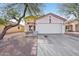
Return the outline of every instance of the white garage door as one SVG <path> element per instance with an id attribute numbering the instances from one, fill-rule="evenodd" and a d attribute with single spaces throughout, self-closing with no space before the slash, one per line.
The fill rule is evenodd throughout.
<path id="1" fill-rule="evenodd" d="M 62 33 L 62 24 L 37 24 L 36 27 L 36 31 L 40 34 L 51 34 L 58 33 Z"/>

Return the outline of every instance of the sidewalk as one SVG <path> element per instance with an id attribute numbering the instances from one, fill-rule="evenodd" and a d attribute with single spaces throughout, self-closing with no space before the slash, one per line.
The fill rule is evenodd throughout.
<path id="1" fill-rule="evenodd" d="M 76 37 L 78 37 L 79 39 L 79 32 L 67 32 L 64 34 L 70 35 Z"/>

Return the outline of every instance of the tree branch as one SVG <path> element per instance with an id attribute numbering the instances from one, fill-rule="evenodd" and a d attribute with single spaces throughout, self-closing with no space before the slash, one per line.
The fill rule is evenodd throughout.
<path id="1" fill-rule="evenodd" d="M 25 16 L 27 9 L 28 5 L 27 4 L 23 4 L 25 5 L 24 11 L 22 16 L 18 19 L 15 17 L 13 18 L 16 20 L 18 20 L 18 23 L 13 25 L 9 24 L 11 25 L 6 26 L 7 28 L 8 29 L 16 26 L 19 25 L 19 24 L 23 17 L 25 17 Z"/>
<path id="2" fill-rule="evenodd" d="M 28 5 L 26 4 L 24 4 L 25 6 L 23 14 L 19 19 L 18 23 L 18 25 L 24 16 L 25 18 L 25 16 L 27 9 Z"/>
<path id="3" fill-rule="evenodd" d="M 18 25 L 19 25 L 19 24 L 21 21 L 24 16 L 25 18 L 25 16 L 27 9 L 28 5 L 27 4 L 23 4 L 25 5 L 24 11 L 22 16 L 18 19 L 16 17 L 13 17 L 17 20 L 18 20 L 18 23 L 14 25 L 10 25 L 8 26 L 14 27 Z"/>
<path id="4" fill-rule="evenodd" d="M 18 20 L 14 15 L 12 18 L 17 21 L 18 21 Z"/>

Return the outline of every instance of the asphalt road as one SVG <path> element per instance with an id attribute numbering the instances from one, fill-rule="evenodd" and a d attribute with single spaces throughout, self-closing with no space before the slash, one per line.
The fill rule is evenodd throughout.
<path id="1" fill-rule="evenodd" d="M 68 36 L 70 35 L 66 35 L 62 34 L 64 35 L 61 34 L 59 35 L 47 35 L 47 37 L 46 37 L 43 35 L 38 35 L 38 41 L 37 54 L 39 56 L 79 56 L 79 38 L 78 37 Z"/>

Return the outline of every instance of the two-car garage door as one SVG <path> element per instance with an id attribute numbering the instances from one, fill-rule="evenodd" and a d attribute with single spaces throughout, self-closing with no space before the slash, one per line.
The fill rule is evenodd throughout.
<path id="1" fill-rule="evenodd" d="M 62 33 L 62 24 L 36 24 L 36 31 L 40 34 L 51 34 L 58 33 Z"/>

